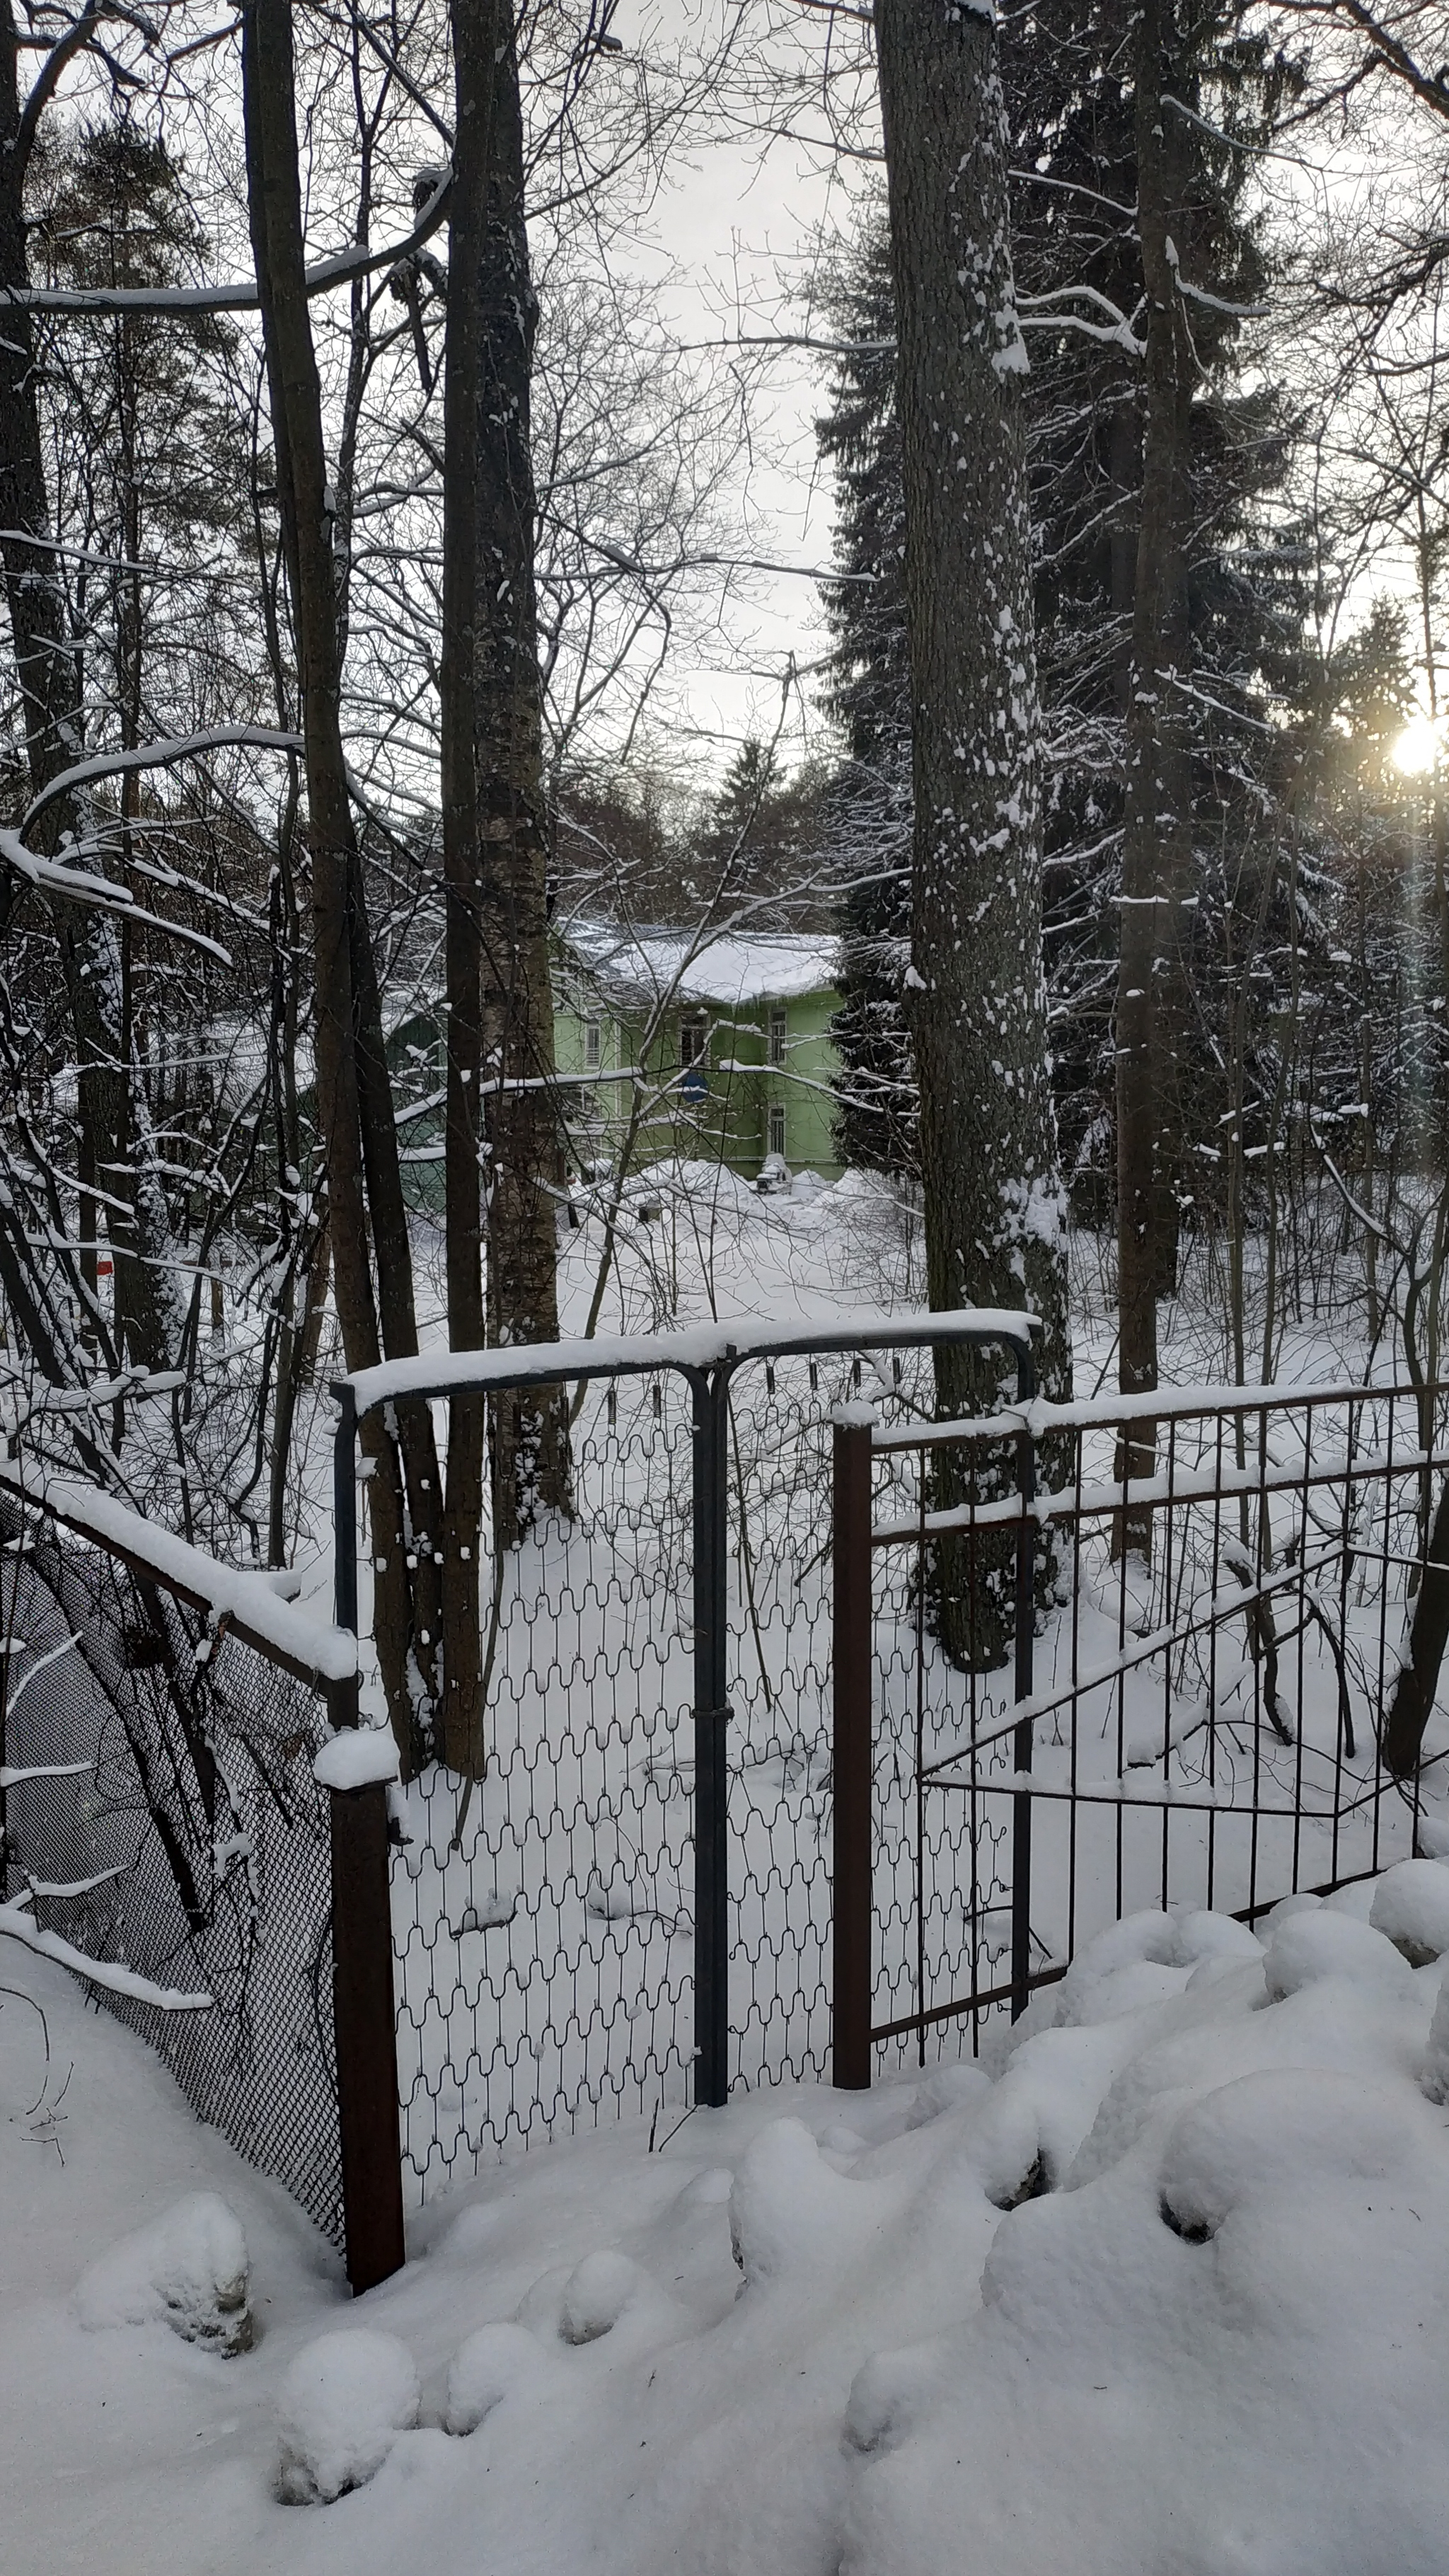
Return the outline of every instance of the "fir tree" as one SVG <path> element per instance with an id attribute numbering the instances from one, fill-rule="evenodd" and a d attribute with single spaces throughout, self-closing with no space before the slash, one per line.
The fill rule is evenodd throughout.
<path id="1" fill-rule="evenodd" d="M 823 593 L 832 644 L 822 702 L 845 736 L 846 756 L 830 781 L 824 805 L 829 843 L 842 884 L 838 900 L 841 1008 L 832 1028 L 841 1063 L 835 1133 L 842 1161 L 867 1168 L 914 1174 L 917 1161 L 914 1071 L 902 1003 L 910 936 L 911 756 L 904 585 L 904 511 L 895 387 L 894 310 L 888 225 L 884 202 L 877 197 L 868 206 L 860 234 L 826 291 L 825 311 L 842 346 L 829 409 L 816 426 L 820 452 L 835 470 L 835 555 L 841 578 Z"/>

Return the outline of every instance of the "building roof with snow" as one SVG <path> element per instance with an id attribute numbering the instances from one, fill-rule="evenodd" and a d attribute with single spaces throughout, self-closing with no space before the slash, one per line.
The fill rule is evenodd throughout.
<path id="1" fill-rule="evenodd" d="M 569 926 L 564 940 L 579 964 L 602 984 L 657 999 L 673 995 L 683 1002 L 733 1006 L 756 999 L 790 999 L 835 988 L 838 977 L 838 944 L 830 935 L 650 928 L 633 931 L 612 923 L 580 921 Z"/>

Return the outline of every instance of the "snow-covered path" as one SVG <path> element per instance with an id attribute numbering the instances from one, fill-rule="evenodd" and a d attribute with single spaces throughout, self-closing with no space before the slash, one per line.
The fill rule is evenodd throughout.
<path id="1" fill-rule="evenodd" d="M 1378 1903 L 1401 1948 L 1364 1922 L 1372 1888 L 1283 1917 L 1263 1947 L 1221 1916 L 1137 1916 L 1089 1947 L 1062 1987 L 1041 1999 L 1004 2072 L 949 2066 L 854 2097 L 801 2087 L 691 2117 L 651 2156 L 645 2127 L 630 2121 L 493 2168 L 422 2214 L 406 2274 L 356 2305 L 308 2224 L 191 2117 L 147 2052 L 38 1960 L 5 1961 L 5 1976 L 45 2005 L 53 2054 L 46 2116 L 39 2016 L 13 1992 L 0 1999 L 5 2331 L 0 2347 L 5 2576 L 304 2573 L 308 2576 L 551 2576 L 586 2567 L 626 2576 L 1049 2576 L 1447 2576 L 1449 2561 L 1449 2114 L 1449 2006 L 1430 2042 L 1443 1962 L 1406 1959 L 1449 1936 L 1449 1870 L 1419 1862 Z M 258 2331 L 253 2350 L 226 2360 L 155 2324 L 83 2326 L 73 2286 L 117 2238 L 199 2190 L 223 2194 L 246 2228 Z M 338 2329 L 397 2337 L 421 2379 L 422 2414 L 368 2484 L 304 2511 L 275 2500 L 283 2376 L 313 2338 Z"/>

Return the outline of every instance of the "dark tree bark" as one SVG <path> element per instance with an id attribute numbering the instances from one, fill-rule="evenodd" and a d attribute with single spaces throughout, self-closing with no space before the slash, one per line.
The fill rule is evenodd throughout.
<path id="1" fill-rule="evenodd" d="M 450 1348 L 482 1348 L 487 1340 L 482 1263 L 482 875 L 476 698 L 480 610 L 479 471 L 482 450 L 483 318 L 482 299 L 499 12 L 493 0 L 452 0 L 456 110 L 444 394 L 444 557 L 440 711 L 447 1018 L 445 1131 L 446 1277 Z M 444 1550 L 442 1743 L 448 1765 L 471 1778 L 483 1768 L 479 1569 L 482 1534 L 485 1409 L 482 1397 L 454 1397 L 450 1410 Z"/>
<path id="2" fill-rule="evenodd" d="M 169 1221 L 143 1094 L 135 1078 L 126 1025 L 120 931 L 114 918 L 99 908 L 60 901 L 54 916 L 77 1050 L 81 1172 L 106 1194 L 120 1332 L 133 1362 L 164 1369 L 174 1356 Z M 79 650 L 69 634 L 67 607 L 53 546 L 36 394 L 38 365 L 32 321 L 24 306 L 8 306 L 0 336 L 0 551 L 26 735 L 27 763 L 32 795 L 45 788 L 84 753 L 83 672 Z M 20 101 L 18 40 L 13 8 L 7 0 L 0 10 L 0 288 L 29 286 L 24 190 L 34 132 Z M 54 800 L 35 821 L 32 844 L 45 855 L 95 839 L 97 816 L 90 799 L 81 792 Z M 59 56 L 76 49 L 63 39 Z"/>
<path id="3" fill-rule="evenodd" d="M 1382 1732 L 1382 1756 L 1390 1774 L 1401 1781 L 1413 1779 L 1417 1772 L 1425 1730 L 1433 1709 L 1449 1631 L 1449 1482 L 1446 1478 L 1427 1540 L 1426 1555 L 1415 1600 L 1406 1653 L 1396 1680 Z"/>
<path id="4" fill-rule="evenodd" d="M 319 383 L 307 304 L 295 113 L 291 12 L 286 0 L 251 0 L 243 19 L 243 72 L 250 221 L 263 324 L 283 535 L 297 641 L 312 883 L 317 1091 L 335 1293 L 347 1364 L 355 1369 L 417 1352 L 411 1268 L 391 1093 L 382 1047 L 380 1006 L 341 737 L 338 623 Z M 377 1643 L 389 1711 L 407 1767 L 414 1768 L 430 1753 L 439 1624 L 439 1478 L 430 1418 L 423 1406 L 398 1407 L 397 1443 L 376 1414 L 362 1428 L 369 1460 Z"/>
<path id="5" fill-rule="evenodd" d="M 477 935 L 482 967 L 481 1060 L 486 1176 L 484 1186 L 488 1339 L 495 1344 L 521 1344 L 557 1338 L 556 1214 L 563 1171 L 554 1077 L 553 1007 L 547 943 L 548 841 L 534 561 L 536 502 L 530 447 L 530 395 L 537 308 L 530 272 L 524 202 L 523 134 L 516 46 L 510 23 L 498 53 L 489 148 L 486 226 L 477 285 L 481 335 L 476 498 L 479 579 L 475 643 L 475 708 L 479 846 Z M 490 1460 L 496 1543 L 513 1544 L 543 1510 L 568 1508 L 567 1410 L 562 1388 L 543 1388 L 505 1399 L 492 1408 Z"/>
<path id="6" fill-rule="evenodd" d="M 1058 1395 L 1070 1386 L 1061 1208 L 1042 969 L 1037 700 L 1022 390 L 1027 361 L 1016 315 L 1008 232 L 1007 131 L 994 26 L 984 13 L 931 0 L 879 0 L 876 15 L 897 305 L 915 802 L 912 1025 L 918 1074 L 930 1305 L 938 1309 L 974 1303 L 1034 1310 L 1042 1320 L 1037 1356 L 1044 1389 Z M 1000 1663 L 1012 1630 L 1006 1567 L 978 1560 L 976 1584 L 943 1583 L 941 1617 L 947 1645 L 975 1666 Z M 998 1356 L 954 1351 L 937 1356 L 938 1405 L 948 1414 L 988 1409 L 1011 1374 Z"/>
<path id="7" fill-rule="evenodd" d="M 1184 122 L 1162 106 L 1169 86 L 1170 0 L 1142 0 L 1137 26 L 1135 107 L 1140 237 L 1147 310 L 1142 417 L 1141 493 L 1133 615 L 1116 1033 L 1119 1314 L 1118 1384 L 1125 1395 L 1151 1392 L 1158 1384 L 1157 1300 L 1175 1253 L 1172 1138 L 1180 1015 L 1173 966 L 1190 831 L 1186 680 L 1190 652 L 1185 561 L 1189 411 L 1193 379 L 1191 347 L 1177 275 L 1178 250 L 1186 241 Z M 1156 1425 L 1144 1420 L 1119 1442 L 1117 1472 L 1136 1481 L 1153 1473 Z M 1129 1513 L 1117 1530 L 1117 1544 L 1150 1553 L 1151 1517 Z"/>

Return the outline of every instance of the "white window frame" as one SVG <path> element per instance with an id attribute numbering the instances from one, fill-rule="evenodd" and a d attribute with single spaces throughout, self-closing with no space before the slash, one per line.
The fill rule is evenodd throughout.
<path id="1" fill-rule="evenodd" d="M 769 1103 L 768 1116 L 768 1153 L 772 1156 L 778 1156 L 783 1160 L 786 1154 L 786 1104 L 782 1101 Z"/>
<path id="2" fill-rule="evenodd" d="M 768 1022 L 768 1061 L 772 1067 L 783 1067 L 786 1061 L 789 1027 L 788 1009 L 781 1004 L 769 1007 Z"/>

